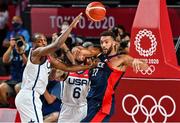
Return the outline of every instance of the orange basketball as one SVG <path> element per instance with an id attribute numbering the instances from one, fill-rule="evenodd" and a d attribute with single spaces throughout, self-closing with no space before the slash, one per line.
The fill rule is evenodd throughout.
<path id="1" fill-rule="evenodd" d="M 91 4 L 90 2 L 86 8 L 85 12 L 88 18 L 93 21 L 100 21 L 104 19 L 106 14 L 106 10 L 104 5 L 100 2 L 91 2 Z"/>

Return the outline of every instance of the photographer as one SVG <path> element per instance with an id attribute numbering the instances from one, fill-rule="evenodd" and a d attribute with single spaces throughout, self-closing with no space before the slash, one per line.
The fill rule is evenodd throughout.
<path id="1" fill-rule="evenodd" d="M 10 41 L 11 39 L 17 37 L 15 36 L 23 35 L 27 44 L 28 47 L 31 47 L 32 46 L 32 42 L 30 40 L 30 35 L 27 29 L 25 29 L 23 25 L 23 21 L 21 17 L 19 16 L 13 16 L 11 23 L 12 25 L 12 30 L 7 33 L 6 37 L 3 42 L 3 46 L 5 47 L 9 47 L 10 43 Z"/>
<path id="2" fill-rule="evenodd" d="M 15 38 L 10 40 L 10 45 L 6 52 L 4 53 L 3 58 L 3 62 L 6 63 L 10 63 L 10 71 L 11 79 L 7 81 L 1 83 L 0 86 L 0 97 L 1 107 L 7 107 L 9 106 L 7 98 L 10 97 L 14 96 L 19 92 L 22 79 L 23 72 L 25 65 L 27 61 L 26 54 L 28 54 L 29 49 L 26 49 L 26 44 L 23 36 L 19 36 Z M 17 93 L 14 93 L 15 92 Z"/>

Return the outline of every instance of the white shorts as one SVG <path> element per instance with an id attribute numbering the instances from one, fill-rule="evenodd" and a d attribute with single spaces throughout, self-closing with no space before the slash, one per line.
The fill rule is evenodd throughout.
<path id="1" fill-rule="evenodd" d="M 87 113 L 87 105 L 86 105 L 79 107 L 71 106 L 64 104 L 63 103 L 61 109 L 60 114 L 58 119 L 58 123 L 65 122 L 69 122 L 67 123 L 77 122 L 75 123 L 79 122 L 86 117 Z"/>
<path id="2" fill-rule="evenodd" d="M 20 91 L 17 95 L 15 99 L 15 103 L 18 111 L 20 115 L 21 121 L 22 122 L 31 122 L 29 121 L 34 122 L 32 121 L 36 122 L 43 123 L 42 108 L 42 103 L 40 99 L 40 95 L 36 92 L 31 90 L 20 90 Z"/>

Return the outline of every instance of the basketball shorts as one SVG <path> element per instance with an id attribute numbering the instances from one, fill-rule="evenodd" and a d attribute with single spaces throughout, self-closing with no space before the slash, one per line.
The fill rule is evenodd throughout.
<path id="1" fill-rule="evenodd" d="M 22 122 L 38 122 L 43 123 L 42 108 L 42 103 L 40 99 L 40 95 L 36 92 L 31 90 L 24 90 L 22 89 L 17 95 L 15 99 L 15 103 L 18 111 L 20 115 L 21 121 Z"/>
<path id="2" fill-rule="evenodd" d="M 71 106 L 64 104 L 63 103 L 61 109 L 60 114 L 58 119 L 58 123 L 65 122 L 69 123 L 76 122 L 76 123 L 79 122 L 86 117 L 87 113 L 87 105 L 81 106 L 80 107 L 76 106 Z"/>

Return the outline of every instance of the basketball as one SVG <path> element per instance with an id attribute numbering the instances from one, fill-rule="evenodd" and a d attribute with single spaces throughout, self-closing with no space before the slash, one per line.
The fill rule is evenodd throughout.
<path id="1" fill-rule="evenodd" d="M 104 19 L 106 14 L 106 10 L 104 5 L 100 2 L 92 2 L 88 4 L 85 11 L 86 14 L 89 19 L 96 22 L 96 21 L 100 21 Z"/>

